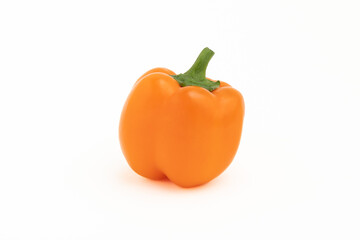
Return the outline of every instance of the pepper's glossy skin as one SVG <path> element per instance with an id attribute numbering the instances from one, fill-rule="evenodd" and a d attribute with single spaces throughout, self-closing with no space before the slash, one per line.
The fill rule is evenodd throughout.
<path id="1" fill-rule="evenodd" d="M 156 68 L 145 73 L 135 84 L 124 106 L 121 116 L 119 130 L 119 137 L 123 153 L 131 168 L 141 176 L 155 180 L 167 178 L 181 187 L 194 187 L 208 182 L 222 173 L 233 160 L 239 145 L 242 129 L 244 114 L 244 101 L 242 95 L 228 84 L 221 82 L 220 87 L 211 92 L 201 87 L 193 86 L 180 87 L 178 82 L 168 75 L 175 75 L 173 71 L 163 68 Z"/>

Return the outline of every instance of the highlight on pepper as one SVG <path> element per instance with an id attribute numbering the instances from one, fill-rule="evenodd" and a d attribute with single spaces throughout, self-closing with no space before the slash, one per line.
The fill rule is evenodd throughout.
<path id="1" fill-rule="evenodd" d="M 237 151 L 241 137 L 245 106 L 242 94 L 225 82 L 212 80 L 206 77 L 206 69 L 210 60 L 215 53 L 208 48 L 204 48 L 190 69 L 186 73 L 176 74 L 167 68 L 156 68 L 147 72 L 137 80 L 126 101 L 121 114 L 119 129 L 119 138 L 122 151 L 130 167 L 141 176 L 154 180 L 167 179 L 182 187 L 195 187 L 206 183 L 217 177 L 230 165 Z"/>

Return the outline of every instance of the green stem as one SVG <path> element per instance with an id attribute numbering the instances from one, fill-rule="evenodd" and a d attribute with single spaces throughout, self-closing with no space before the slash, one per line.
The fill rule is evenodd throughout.
<path id="1" fill-rule="evenodd" d="M 198 77 L 199 78 L 205 78 L 206 74 L 206 69 L 208 65 L 208 64 L 215 53 L 211 50 L 208 48 L 204 48 L 192 66 L 185 74 Z"/>
<path id="2" fill-rule="evenodd" d="M 206 79 L 206 70 L 209 62 L 215 53 L 207 47 L 202 50 L 202 51 L 190 69 L 186 72 L 185 73 L 176 75 L 172 75 L 172 76 L 175 80 L 179 82 L 180 86 L 184 87 L 187 86 L 197 86 L 202 87 L 210 91 L 214 90 L 220 86 L 220 82 L 218 81 L 215 82 L 210 80 Z"/>

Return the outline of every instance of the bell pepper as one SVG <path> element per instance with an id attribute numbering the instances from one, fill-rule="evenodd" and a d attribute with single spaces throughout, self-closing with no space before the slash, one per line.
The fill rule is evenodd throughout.
<path id="1" fill-rule="evenodd" d="M 242 94 L 223 81 L 214 81 L 205 77 L 206 69 L 210 60 L 215 53 L 208 48 L 204 48 L 191 68 L 185 73 L 176 75 L 173 71 L 165 68 L 156 68 L 147 72 L 139 78 L 133 87 L 126 101 L 122 111 L 119 127 L 119 139 L 124 156 L 132 169 L 141 176 L 154 180 L 167 179 L 182 187 L 193 187 L 207 183 L 222 173 L 231 163 L 237 151 L 239 145 L 242 129 L 244 114 L 244 102 Z"/>

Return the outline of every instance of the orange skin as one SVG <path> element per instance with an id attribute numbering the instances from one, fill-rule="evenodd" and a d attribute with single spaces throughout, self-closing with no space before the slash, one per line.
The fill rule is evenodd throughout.
<path id="1" fill-rule="evenodd" d="M 147 72 L 137 80 L 124 106 L 121 116 L 119 130 L 119 137 L 123 153 L 131 168 L 141 176 L 155 180 L 167 178 L 181 187 L 193 187 L 207 183 L 222 173 L 231 164 L 239 145 L 242 129 L 244 114 L 244 102 L 242 94 L 224 82 L 220 82 L 220 87 L 211 92 L 202 87 L 194 86 L 181 87 L 178 82 L 169 75 L 176 75 L 171 70 L 164 68 L 156 68 Z"/>

